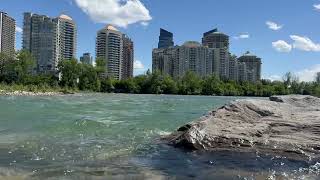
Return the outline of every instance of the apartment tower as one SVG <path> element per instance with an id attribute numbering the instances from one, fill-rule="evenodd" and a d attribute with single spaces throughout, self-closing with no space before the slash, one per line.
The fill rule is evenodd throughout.
<path id="1" fill-rule="evenodd" d="M 174 46 L 173 37 L 173 33 L 170 32 L 166 30 L 161 28 L 160 30 L 160 34 L 159 39 L 158 48 L 165 48 L 172 47 Z"/>
<path id="2" fill-rule="evenodd" d="M 118 80 L 122 79 L 121 74 L 122 76 L 122 72 L 123 50 L 123 34 L 113 26 L 111 25 L 107 25 L 107 26 L 99 31 L 98 31 L 97 35 L 96 44 L 96 58 L 101 58 L 105 60 L 106 62 L 106 70 L 104 76 L 107 77 L 113 78 Z"/>
<path id="3" fill-rule="evenodd" d="M 215 49 L 214 56 L 215 61 L 214 68 L 214 72 L 222 78 L 225 79 L 229 79 L 229 36 L 225 34 L 218 31 L 218 29 L 213 29 L 203 34 L 202 43 L 203 46 L 207 46 L 207 47 Z"/>
<path id="4" fill-rule="evenodd" d="M 122 79 L 128 79 L 133 77 L 134 61 L 134 44 L 132 40 L 126 35 L 123 35 L 123 52 L 122 73 Z"/>
<path id="5" fill-rule="evenodd" d="M 256 82 L 261 80 L 261 67 L 262 63 L 261 58 L 257 57 L 256 55 L 252 54 L 248 51 L 242 56 L 238 58 L 239 62 L 240 62 L 246 65 L 246 72 L 247 72 L 246 76 L 246 80 L 250 82 Z"/>
<path id="6" fill-rule="evenodd" d="M 90 53 L 84 53 L 80 58 L 80 62 L 84 64 L 93 65 L 93 59 Z"/>
<path id="7" fill-rule="evenodd" d="M 14 56 L 15 52 L 15 32 L 16 24 L 15 20 L 6 13 L 2 12 L 0 12 L 0 53 L 3 53 L 9 56 Z"/>
<path id="8" fill-rule="evenodd" d="M 39 73 L 51 73 L 56 74 L 59 61 L 64 60 L 69 60 L 73 58 L 76 54 L 77 34 L 76 25 L 74 21 L 70 17 L 66 15 L 62 15 L 56 18 L 51 18 L 47 16 L 30 13 L 24 13 L 23 39 L 22 48 L 29 51 L 36 58 L 37 64 L 36 71 Z"/>

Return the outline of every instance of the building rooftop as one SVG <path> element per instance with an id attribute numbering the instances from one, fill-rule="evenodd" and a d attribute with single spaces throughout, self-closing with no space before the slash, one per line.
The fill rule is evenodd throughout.
<path id="1" fill-rule="evenodd" d="M 119 31 L 118 29 L 113 26 L 109 24 L 104 28 L 108 30 Z"/>
<path id="2" fill-rule="evenodd" d="M 251 51 L 247 51 L 244 55 L 243 53 L 243 56 L 252 56 L 256 57 L 257 56 L 251 53 L 249 52 Z"/>
<path id="3" fill-rule="evenodd" d="M 221 32 L 219 32 L 217 28 L 214 29 L 204 33 L 204 34 L 202 35 L 207 36 L 211 34 L 216 34 L 223 35 L 227 36 L 227 35 Z"/>
<path id="4" fill-rule="evenodd" d="M 162 28 L 160 28 L 160 33 L 166 33 L 172 35 L 173 35 L 173 33 L 166 30 Z"/>
<path id="5" fill-rule="evenodd" d="M 200 47 L 201 45 L 199 42 L 195 41 L 187 41 L 182 45 L 184 46 L 192 48 L 193 47 Z"/>
<path id="6" fill-rule="evenodd" d="M 62 13 L 59 17 L 59 18 L 72 21 L 73 20 L 70 16 L 63 14 Z"/>

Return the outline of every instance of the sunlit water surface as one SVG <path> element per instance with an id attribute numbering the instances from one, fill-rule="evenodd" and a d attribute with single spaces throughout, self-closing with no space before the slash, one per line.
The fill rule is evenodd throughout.
<path id="1" fill-rule="evenodd" d="M 242 154 L 225 152 L 204 154 L 205 153 L 188 152 L 170 147 L 160 142 L 159 137 L 170 133 L 178 127 L 198 118 L 211 110 L 230 102 L 237 98 L 227 97 L 176 96 L 135 95 L 115 94 L 79 94 L 81 95 L 46 97 L 16 97 L 4 96 L 0 97 L 0 179 L 58 179 L 74 179 L 78 180 L 87 179 L 212 179 L 274 179 L 278 178 L 287 179 L 318 179 L 320 164 L 313 162 L 301 162 L 288 160 L 283 157 L 271 157 L 254 154 Z"/>

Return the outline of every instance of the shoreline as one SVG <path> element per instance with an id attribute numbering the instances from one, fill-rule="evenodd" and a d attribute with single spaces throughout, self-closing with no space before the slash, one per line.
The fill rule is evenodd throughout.
<path id="1" fill-rule="evenodd" d="M 20 90 L 12 91 L 0 90 L 0 96 L 63 96 L 79 94 L 84 93 L 84 94 L 89 92 L 83 91 L 85 92 L 53 92 L 55 91 L 47 92 L 36 92 Z M 90 93 L 105 94 L 118 94 L 137 95 L 151 95 L 164 96 L 162 95 L 169 96 L 191 96 L 208 97 L 205 95 L 188 95 L 170 94 L 137 94 L 131 93 L 133 94 L 127 93 L 106 93 L 96 92 L 92 92 Z M 255 98 L 259 98 L 259 97 L 253 96 L 209 96 L 212 97 L 232 97 Z M 260 97 L 260 98 L 264 98 L 262 97 Z M 266 96 L 265 98 L 267 98 Z"/>
<path id="2" fill-rule="evenodd" d="M 68 93 L 58 92 L 35 92 L 19 90 L 13 91 L 0 90 L 0 96 L 57 96 L 68 95 Z"/>

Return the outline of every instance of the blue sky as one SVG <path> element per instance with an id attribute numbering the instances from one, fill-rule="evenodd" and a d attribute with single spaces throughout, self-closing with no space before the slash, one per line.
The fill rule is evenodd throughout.
<path id="1" fill-rule="evenodd" d="M 315 72 L 320 70 L 320 28 L 319 24 L 320 14 L 320 0 L 267 0 L 263 1 L 253 0 L 149 0 L 42 0 L 2 0 L 0 10 L 6 12 L 17 20 L 17 26 L 22 27 L 22 14 L 27 11 L 55 17 L 62 13 L 69 15 L 76 21 L 78 28 L 78 57 L 85 52 L 94 53 L 96 32 L 108 23 L 116 24 L 121 31 L 129 35 L 135 43 L 135 53 L 136 65 L 135 74 L 141 73 L 152 66 L 151 61 L 151 52 L 157 45 L 160 26 L 174 33 L 175 43 L 179 45 L 188 40 L 201 41 L 202 34 L 210 29 L 217 28 L 230 36 L 231 44 L 231 52 L 239 56 L 248 50 L 255 54 L 263 59 L 263 78 L 279 79 L 286 72 L 291 71 L 299 75 L 301 80 L 312 80 Z M 21 48 L 21 33 L 17 32 L 17 48 Z"/>

